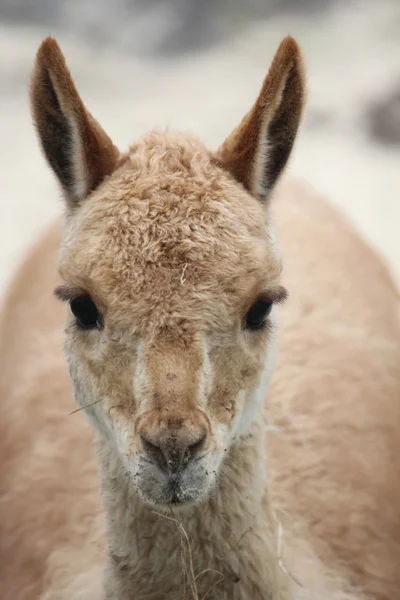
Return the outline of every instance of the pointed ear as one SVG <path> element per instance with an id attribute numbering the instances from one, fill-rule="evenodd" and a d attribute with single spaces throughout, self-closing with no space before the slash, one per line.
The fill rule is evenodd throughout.
<path id="1" fill-rule="evenodd" d="M 32 114 L 46 158 L 59 180 L 64 191 L 69 207 L 74 208 L 112 172 L 116 165 L 119 155 L 118 150 L 97 122 L 86 109 L 76 89 L 62 53 L 56 41 L 50 37 L 44 40 L 38 51 L 31 81 L 30 94 Z"/>
<path id="2" fill-rule="evenodd" d="M 287 162 L 293 145 L 299 124 L 304 103 L 305 91 L 305 79 L 300 49 L 293 38 L 287 37 L 281 43 L 277 51 L 256 103 L 240 124 L 226 140 L 217 153 L 217 159 L 252 194 L 261 200 L 265 200 Z"/>

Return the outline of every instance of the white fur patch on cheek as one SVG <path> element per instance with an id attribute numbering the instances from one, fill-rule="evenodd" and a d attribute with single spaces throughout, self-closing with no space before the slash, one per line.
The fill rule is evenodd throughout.
<path id="1" fill-rule="evenodd" d="M 125 426 L 119 421 L 114 428 L 115 434 L 115 441 L 116 447 L 118 451 L 121 456 L 128 456 L 128 451 L 132 445 L 130 444 L 131 438 L 131 433 L 130 429 L 126 424 Z"/>
<path id="2" fill-rule="evenodd" d="M 220 468 L 222 462 L 224 457 L 224 451 L 216 451 L 212 456 L 208 470 L 208 473 L 211 478 L 216 478 Z"/>
<path id="3" fill-rule="evenodd" d="M 228 448 L 232 440 L 231 440 L 229 428 L 225 425 L 219 424 L 215 426 L 213 433 L 214 434 L 215 448 L 211 454 L 211 458 L 210 467 L 211 471 L 217 472 L 221 464 L 224 457 L 225 452 Z"/>
<path id="4" fill-rule="evenodd" d="M 103 438 L 115 446 L 115 433 L 110 420 L 104 408 L 107 398 L 102 396 L 98 390 L 94 380 L 91 379 L 85 371 L 80 360 L 76 358 L 70 345 L 66 342 L 64 347 L 69 367 L 70 374 L 73 385 L 74 398 L 81 411 L 92 428 Z"/>
<path id="5" fill-rule="evenodd" d="M 243 410 L 232 433 L 232 437 L 245 435 L 250 431 L 251 424 L 265 402 L 269 383 L 271 377 L 275 367 L 277 351 L 276 335 L 277 323 L 275 310 L 273 308 L 270 318 L 272 326 L 271 341 L 268 348 L 266 361 L 260 377 L 258 386 L 245 395 Z"/>
<path id="6" fill-rule="evenodd" d="M 140 407 L 146 395 L 146 391 L 149 387 L 148 376 L 146 369 L 146 362 L 144 356 L 145 349 L 143 343 L 139 342 L 136 348 L 136 358 L 135 369 L 133 374 L 132 383 L 132 388 L 133 396 L 138 407 Z"/>
<path id="7" fill-rule="evenodd" d="M 205 335 L 203 338 L 203 364 L 201 373 L 200 378 L 199 397 L 198 395 L 199 402 L 203 409 L 207 408 L 206 407 L 206 401 L 213 386 L 214 382 L 214 374 L 210 358 L 210 344 Z"/>

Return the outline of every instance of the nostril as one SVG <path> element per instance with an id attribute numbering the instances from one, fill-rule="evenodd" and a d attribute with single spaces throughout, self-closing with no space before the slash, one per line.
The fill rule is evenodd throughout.
<path id="1" fill-rule="evenodd" d="M 199 440 L 192 444 L 188 446 L 187 453 L 188 451 L 188 458 L 191 459 L 195 458 L 204 450 L 206 443 L 207 436 L 205 433 Z"/>
<path id="2" fill-rule="evenodd" d="M 140 433 L 142 447 L 147 459 L 157 464 L 161 470 L 166 471 L 171 475 L 186 467 L 190 461 L 199 457 L 206 445 L 207 435 L 204 435 L 193 443 L 189 444 L 185 444 L 183 439 L 172 436 L 162 441 L 160 439 L 160 446 L 150 441 Z"/>
<path id="3" fill-rule="evenodd" d="M 165 465 L 165 458 L 163 452 L 160 447 L 150 442 L 141 434 L 140 437 L 143 449 L 148 457 L 161 465 Z"/>

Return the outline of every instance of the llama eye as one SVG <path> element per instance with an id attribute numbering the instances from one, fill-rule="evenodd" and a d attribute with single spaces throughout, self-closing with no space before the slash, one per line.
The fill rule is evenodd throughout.
<path id="1" fill-rule="evenodd" d="M 100 328 L 100 315 L 96 306 L 89 296 L 81 296 L 71 300 L 70 305 L 71 310 L 76 319 L 78 326 L 82 329 L 86 330 L 96 328 Z"/>
<path id="2" fill-rule="evenodd" d="M 261 299 L 254 303 L 247 313 L 245 319 L 245 328 L 252 330 L 261 329 L 264 325 L 267 318 L 272 310 L 273 302 L 265 299 Z"/>

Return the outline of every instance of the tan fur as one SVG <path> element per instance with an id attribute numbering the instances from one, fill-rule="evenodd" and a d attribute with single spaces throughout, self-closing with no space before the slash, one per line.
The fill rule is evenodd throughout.
<path id="1" fill-rule="evenodd" d="M 221 161 L 250 192 L 256 192 L 263 199 L 273 187 L 282 169 L 285 165 L 293 145 L 304 102 L 305 92 L 303 82 L 305 76 L 299 47 L 293 38 L 287 38 L 275 56 L 256 103 L 237 128 L 222 145 L 217 154 Z M 260 178 L 260 171 L 267 170 L 267 185 L 259 187 L 259 182 L 254 180 L 254 174 Z M 260 130 L 266 132 L 260 141 Z M 264 165 L 256 164 L 264 158 Z M 265 155 L 269 156 L 265 163 Z"/>
<path id="2" fill-rule="evenodd" d="M 300 55 L 293 39 L 282 43 L 252 114 L 258 123 L 250 137 L 246 119 L 214 156 L 197 140 L 181 134 L 150 133 L 115 161 L 112 173 L 102 160 L 84 162 L 91 194 L 77 198 L 73 179 L 65 186 L 65 152 L 54 155 L 52 143 L 43 149 L 63 185 L 69 207 L 58 262 L 63 287 L 57 293 L 66 300 L 88 292 L 102 315 L 97 328 L 80 331 L 68 309 L 66 349 L 75 398 L 81 410 L 76 413 L 62 351 L 64 308 L 50 294 L 60 281 L 56 273 L 56 254 L 62 237 L 57 224 L 44 235 L 17 275 L 4 304 L 0 332 L 1 388 L 0 453 L 0 595 L 3 600 L 96 600 L 227 599 L 232 600 L 393 599 L 400 595 L 399 449 L 400 334 L 397 293 L 382 262 L 329 206 L 301 183 L 282 183 L 270 204 L 283 249 L 284 273 L 270 227 L 270 215 L 261 202 L 285 164 L 279 158 L 271 172 L 274 156 L 288 156 L 299 121 L 304 87 Z M 271 363 L 275 333 L 273 318 L 263 330 L 244 330 L 245 313 L 259 297 L 282 298 L 282 282 L 291 292 L 287 305 L 276 309 L 280 325 L 278 365 L 263 408 L 258 403 Z M 62 54 L 51 39 L 39 53 L 32 88 L 34 106 L 42 106 L 37 118 L 54 109 L 63 128 L 65 94 L 76 106 L 81 103 L 64 62 L 57 103 L 48 87 L 44 99 L 35 83 L 43 65 L 60 64 Z M 179 463 L 178 494 L 174 501 L 156 462 Z M 74 125 L 81 142 L 68 148 L 67 175 L 74 161 L 84 160 L 80 151 L 91 132 Z M 239 145 L 249 144 L 247 183 L 235 152 Z M 92 435 L 83 412 L 95 430 L 101 489 L 100 495 Z M 54 141 L 51 130 L 40 134 Z M 265 154 L 264 140 L 272 145 Z"/>
<path id="3" fill-rule="evenodd" d="M 65 191 L 70 196 L 73 206 L 89 192 L 96 188 L 103 178 L 114 170 L 119 153 L 101 127 L 84 106 L 77 92 L 63 57 L 55 40 L 48 38 L 38 51 L 31 87 L 32 112 L 44 150 L 57 174 Z M 56 160 L 62 153 L 62 162 L 71 162 L 63 174 Z M 69 147 L 62 148 L 67 141 Z M 77 159 L 71 159 L 74 152 Z"/>

